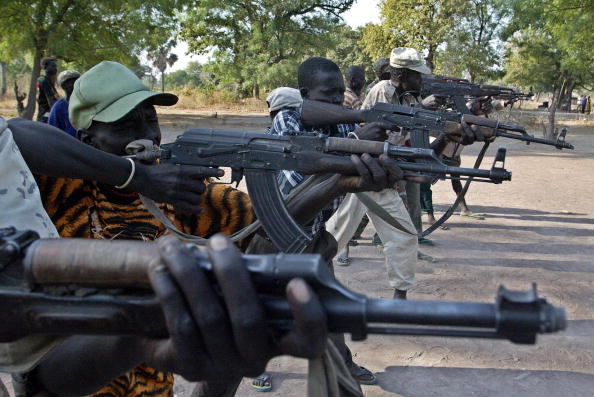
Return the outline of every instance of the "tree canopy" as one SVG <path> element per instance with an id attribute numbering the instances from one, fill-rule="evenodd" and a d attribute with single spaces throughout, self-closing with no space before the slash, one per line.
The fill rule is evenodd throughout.
<path id="1" fill-rule="evenodd" d="M 109 0 L 99 0 L 91 2 L 80 0 L 3 0 L 0 4 L 0 37 L 3 44 L 0 57 L 9 60 L 16 55 L 31 55 L 31 80 L 28 95 L 28 102 L 24 116 L 31 118 L 35 107 L 36 81 L 40 73 L 39 63 L 42 57 L 51 56 L 84 70 L 105 59 L 115 60 L 130 66 L 138 66 L 141 51 L 152 50 L 170 39 L 177 25 L 176 12 L 182 10 L 185 3 L 179 0 L 159 0 L 148 2 L 137 0 L 132 0 L 125 2 L 116 2 Z"/>
<path id="2" fill-rule="evenodd" d="M 181 38 L 188 41 L 190 50 L 199 54 L 205 54 L 214 49 L 212 56 L 214 63 L 219 67 L 211 67 L 212 71 L 225 82 L 237 82 L 243 91 L 252 91 L 256 97 L 261 87 L 269 88 L 288 81 L 290 76 L 294 79 L 297 65 L 305 56 L 325 54 L 328 43 L 323 38 L 341 22 L 339 15 L 351 7 L 353 0 L 250 0 L 243 1 L 219 0 L 204 0 L 191 10 L 182 21 Z"/>

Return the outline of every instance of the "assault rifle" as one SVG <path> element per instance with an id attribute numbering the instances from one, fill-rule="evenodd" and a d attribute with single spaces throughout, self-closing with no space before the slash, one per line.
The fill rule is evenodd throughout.
<path id="1" fill-rule="evenodd" d="M 0 307 L 4 318 L 0 326 L 0 342 L 7 342 L 32 334 L 72 335 L 77 334 L 142 336 L 159 338 L 168 335 L 162 310 L 155 297 L 146 290 L 150 288 L 147 272 L 148 264 L 159 256 L 156 245 L 142 241 L 74 239 L 43 239 L 32 242 L 31 231 L 26 239 L 8 233 L 0 236 L 0 257 L 6 251 L 24 275 L 25 287 L 0 287 Z M 286 284 L 295 277 L 303 278 L 319 296 L 327 315 L 329 332 L 351 333 L 353 340 L 363 340 L 370 334 L 388 334 L 507 339 L 515 343 L 534 344 L 537 334 L 558 332 L 566 327 L 565 312 L 563 308 L 552 306 L 537 295 L 535 284 L 531 291 L 510 291 L 500 286 L 495 304 L 483 303 L 397 300 L 389 299 L 371 299 L 347 289 L 335 279 L 319 255 L 278 254 L 274 255 L 244 255 L 243 259 L 261 299 L 270 326 L 282 330 L 292 328 L 292 319 L 285 293 Z M 74 285 L 98 288 L 122 288 L 140 292 L 133 295 L 115 295 L 102 292 L 87 297 L 49 295 L 42 290 L 49 285 Z M 212 282 L 216 283 L 207 255 L 194 250 L 196 265 L 202 269 Z M 18 259 L 26 253 L 21 267 Z M 23 243 L 32 244 L 27 248 Z"/>
<path id="2" fill-rule="evenodd" d="M 511 173 L 504 169 L 505 149 L 499 152 L 490 170 L 446 166 L 431 149 L 409 148 L 397 146 L 390 143 L 331 137 L 316 133 L 280 136 L 268 134 L 204 129 L 190 129 L 177 138 L 175 142 L 162 145 L 160 149 L 145 153 L 151 158 L 157 157 L 164 163 L 231 168 L 231 182 L 238 182 L 245 176 L 248 190 L 255 214 L 274 245 L 283 252 L 302 252 L 312 239 L 292 217 L 285 206 L 283 198 L 278 189 L 275 172 L 282 170 L 293 170 L 305 175 L 316 175 L 334 173 L 357 176 L 357 171 L 349 155 L 368 153 L 373 156 L 385 154 L 391 157 L 403 171 L 406 178 L 430 181 L 440 178 L 475 178 L 479 181 L 495 183 L 511 180 Z M 144 151 L 131 157 L 145 159 Z M 161 221 L 166 224 L 167 219 Z"/>
<path id="3" fill-rule="evenodd" d="M 505 106 L 512 104 L 520 100 L 527 100 L 534 96 L 534 92 L 523 93 L 509 87 L 479 84 L 472 83 L 467 80 L 446 76 L 441 76 L 425 75 L 423 78 L 423 85 L 421 91 L 421 96 L 425 97 L 430 95 L 434 95 L 451 98 L 457 110 L 461 112 L 466 112 L 466 100 L 471 98 L 488 97 L 504 100 Z"/>
<path id="4" fill-rule="evenodd" d="M 487 138 L 493 138 L 499 136 L 523 141 L 527 143 L 537 143 L 554 146 L 558 149 L 574 149 L 574 146 L 564 141 L 565 137 L 560 135 L 556 141 L 533 137 L 529 135 L 523 126 L 503 123 L 496 120 L 459 112 L 443 110 L 428 110 L 415 106 L 404 106 L 385 103 L 378 103 L 370 109 L 364 110 L 357 110 L 347 109 L 341 106 L 315 101 L 305 101 L 302 106 L 302 122 L 306 125 L 314 126 L 327 124 L 372 122 L 379 121 L 389 123 L 395 127 L 413 132 L 412 139 L 426 140 L 420 144 L 413 142 L 413 146 L 422 147 L 428 147 L 428 131 L 435 131 L 441 132 L 451 135 L 459 134 L 459 123 L 464 122 L 475 125 L 480 126 Z"/>

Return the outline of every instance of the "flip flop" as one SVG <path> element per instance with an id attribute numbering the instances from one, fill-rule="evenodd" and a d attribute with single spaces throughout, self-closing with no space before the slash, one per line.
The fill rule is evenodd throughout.
<path id="1" fill-rule="evenodd" d="M 251 387 L 255 390 L 259 392 L 269 392 L 272 388 L 271 377 L 265 374 L 260 376 L 252 379 Z"/>
<path id="2" fill-rule="evenodd" d="M 358 382 L 359 383 L 365 385 L 374 385 L 378 382 L 376 377 L 372 372 L 365 368 L 360 366 L 358 366 L 358 370 L 352 373 L 352 374 Z"/>
<path id="3" fill-rule="evenodd" d="M 338 257 L 336 261 L 338 266 L 349 266 L 350 264 L 350 258 L 346 257 Z"/>

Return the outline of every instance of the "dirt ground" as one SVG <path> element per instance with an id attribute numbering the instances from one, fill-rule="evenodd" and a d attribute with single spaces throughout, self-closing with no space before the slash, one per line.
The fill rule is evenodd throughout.
<path id="1" fill-rule="evenodd" d="M 475 220 L 454 215 L 447 224 L 451 230 L 439 230 L 432 234 L 433 245 L 420 246 L 422 251 L 439 259 L 437 263 L 419 262 L 417 269 L 417 285 L 409 294 L 410 300 L 436 300 L 493 302 L 499 284 L 515 289 L 528 289 L 533 281 L 538 283 L 539 293 L 551 303 L 566 308 L 569 321 L 567 331 L 558 334 L 541 336 L 535 346 L 523 346 L 504 341 L 391 336 L 371 336 L 364 342 L 349 342 L 356 362 L 377 373 L 379 385 L 362 387 L 366 396 L 445 397 L 496 397 L 594 396 L 594 199 L 594 128 L 571 127 L 567 140 L 577 146 L 575 151 L 561 151 L 542 145 L 526 145 L 507 139 L 498 139 L 489 150 L 483 167 L 490 166 L 497 146 L 506 145 L 508 150 L 506 169 L 513 171 L 513 181 L 497 185 L 477 183 L 471 186 L 466 199 L 473 211 L 485 215 L 485 220 Z M 349 288 L 375 298 L 389 298 L 393 294 L 387 282 L 383 253 L 371 245 L 372 227 L 368 226 L 359 245 L 351 250 L 352 265 L 337 268 L 337 277 Z M 187 126 L 262 131 L 268 121 L 262 116 L 203 118 L 187 115 L 166 115 L 161 117 L 165 140 L 169 141 Z M 270 362 L 268 368 L 273 377 L 274 389 L 267 396 L 305 396 L 307 363 L 303 360 L 281 357 Z M 441 181 L 432 187 L 437 212 L 443 212 L 455 198 L 449 183 Z M 175 388 L 176 397 L 189 397 L 193 386 L 178 377 Z M 463 152 L 463 166 L 471 166 L 480 148 L 476 145 Z M 237 396 L 261 396 L 250 388 L 248 379 L 243 381 Z"/>
<path id="2" fill-rule="evenodd" d="M 526 145 L 514 140 L 498 139 L 490 148 L 483 167 L 491 166 L 497 146 L 506 146 L 509 152 L 505 167 L 513 172 L 513 181 L 497 185 L 476 183 L 470 187 L 467 200 L 473 211 L 485 215 L 485 220 L 475 220 L 454 215 L 447 224 L 451 230 L 438 230 L 432 235 L 433 245 L 421 247 L 422 251 L 439 259 L 436 263 L 418 262 L 417 285 L 409 294 L 409 299 L 494 302 L 497 287 L 501 284 L 514 289 L 528 289 L 533 281 L 537 282 L 540 295 L 552 303 L 566 308 L 569 321 L 567 331 L 558 334 L 541 336 L 535 346 L 522 346 L 506 341 L 389 336 L 370 336 L 365 342 L 349 342 L 356 362 L 376 372 L 379 385 L 362 387 L 366 396 L 445 397 L 480 396 L 557 397 L 594 395 L 594 219 L 594 128 L 571 126 L 567 140 L 577 146 L 575 151 L 560 151 L 544 145 Z M 352 264 L 348 267 L 337 267 L 337 276 L 347 287 L 372 297 L 390 298 L 393 293 L 388 284 L 382 252 L 371 245 L 372 227 L 368 226 L 359 245 L 351 250 Z M 274 388 L 269 396 L 305 396 L 307 362 L 283 356 L 270 362 L 268 369 L 272 375 Z M 223 120 L 220 128 L 214 118 L 191 124 L 198 127 L 260 130 L 268 123 L 265 117 L 250 116 Z M 432 187 L 437 212 L 444 212 L 455 197 L 449 182 L 441 181 Z M 480 148 L 476 145 L 463 151 L 463 166 L 471 166 Z M 180 378 L 176 386 L 176 396 L 190 396 L 191 386 Z M 237 396 L 261 396 L 250 388 L 248 380 L 243 381 Z M 167 140 L 175 136 L 177 129 L 164 120 Z M 176 127 L 183 127 L 178 119 Z"/>

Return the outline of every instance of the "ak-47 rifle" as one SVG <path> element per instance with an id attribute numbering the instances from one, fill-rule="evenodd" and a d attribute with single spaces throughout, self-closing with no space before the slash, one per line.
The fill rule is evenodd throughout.
<path id="1" fill-rule="evenodd" d="M 162 310 L 156 298 L 146 290 L 150 288 L 147 272 L 148 264 L 159 256 L 156 245 L 148 242 L 118 240 L 56 239 L 35 240 L 33 233 L 8 233 L 0 236 L 0 256 L 13 258 L 7 264 L 22 270 L 25 282 L 23 287 L 0 287 L 0 308 L 3 314 L 3 320 L 0 325 L 0 342 L 7 342 L 31 334 L 73 335 L 78 334 L 165 337 L 167 333 Z M 495 304 L 483 303 L 371 299 L 347 289 L 335 279 L 319 255 L 278 254 L 274 255 L 244 255 L 243 259 L 261 299 L 270 326 L 283 330 L 292 328 L 292 319 L 285 293 L 286 284 L 295 277 L 303 278 L 319 296 L 326 312 L 329 332 L 351 333 L 353 340 L 363 340 L 370 334 L 387 334 L 508 339 L 514 343 L 534 344 L 537 334 L 557 332 L 567 327 L 563 308 L 553 306 L 537 296 L 535 284 L 531 291 L 510 291 L 500 286 Z M 102 292 L 86 297 L 49 295 L 43 292 L 43 287 L 50 285 L 74 285 L 101 288 L 116 288 L 137 289 L 141 294 L 115 295 Z M 207 255 L 194 250 L 196 265 L 216 284 Z M 19 258 L 26 252 L 21 268 Z"/>
<path id="2" fill-rule="evenodd" d="M 505 149 L 499 152 L 491 170 L 453 167 L 445 165 L 431 149 L 407 148 L 384 142 L 329 137 L 322 134 L 309 134 L 278 136 L 269 134 L 203 129 L 190 129 L 177 138 L 175 142 L 162 145 L 156 154 L 165 163 L 232 168 L 231 182 L 239 182 L 245 175 L 248 192 L 257 217 L 273 244 L 282 252 L 302 252 L 312 239 L 292 217 L 286 208 L 276 182 L 276 172 L 282 170 L 293 170 L 305 175 L 336 173 L 348 175 L 357 175 L 357 170 L 350 158 L 351 154 L 367 153 L 376 157 L 382 154 L 390 156 L 403 171 L 405 177 L 432 181 L 438 178 L 474 178 L 479 181 L 495 183 L 511 180 L 511 173 L 504 169 Z"/>
<path id="3" fill-rule="evenodd" d="M 472 83 L 468 80 L 445 76 L 424 75 L 421 95 L 423 97 L 434 95 L 451 98 L 457 110 L 466 113 L 466 100 L 471 98 L 490 97 L 496 99 L 500 99 L 504 101 L 505 106 L 512 104 L 520 100 L 526 100 L 533 97 L 534 93 L 530 92 L 526 93 L 520 92 L 512 88 L 503 86 L 479 84 Z"/>
<path id="4" fill-rule="evenodd" d="M 534 137 L 528 134 L 523 126 L 503 123 L 497 120 L 460 112 L 441 110 L 428 110 L 421 107 L 394 105 L 386 103 L 378 103 L 368 110 L 357 110 L 347 109 L 341 106 L 315 101 L 305 101 L 302 106 L 302 122 L 306 125 L 319 125 L 345 123 L 375 122 L 379 121 L 389 123 L 396 127 L 411 131 L 413 140 L 417 138 L 426 142 L 417 145 L 414 141 L 412 146 L 421 147 L 428 147 L 428 131 L 435 131 L 441 132 L 451 135 L 458 135 L 460 130 L 458 124 L 463 122 L 479 126 L 487 138 L 500 136 L 523 141 L 527 143 L 537 143 L 554 146 L 558 149 L 574 149 L 574 146 L 564 140 L 566 136 L 560 136 L 556 141 Z"/>

